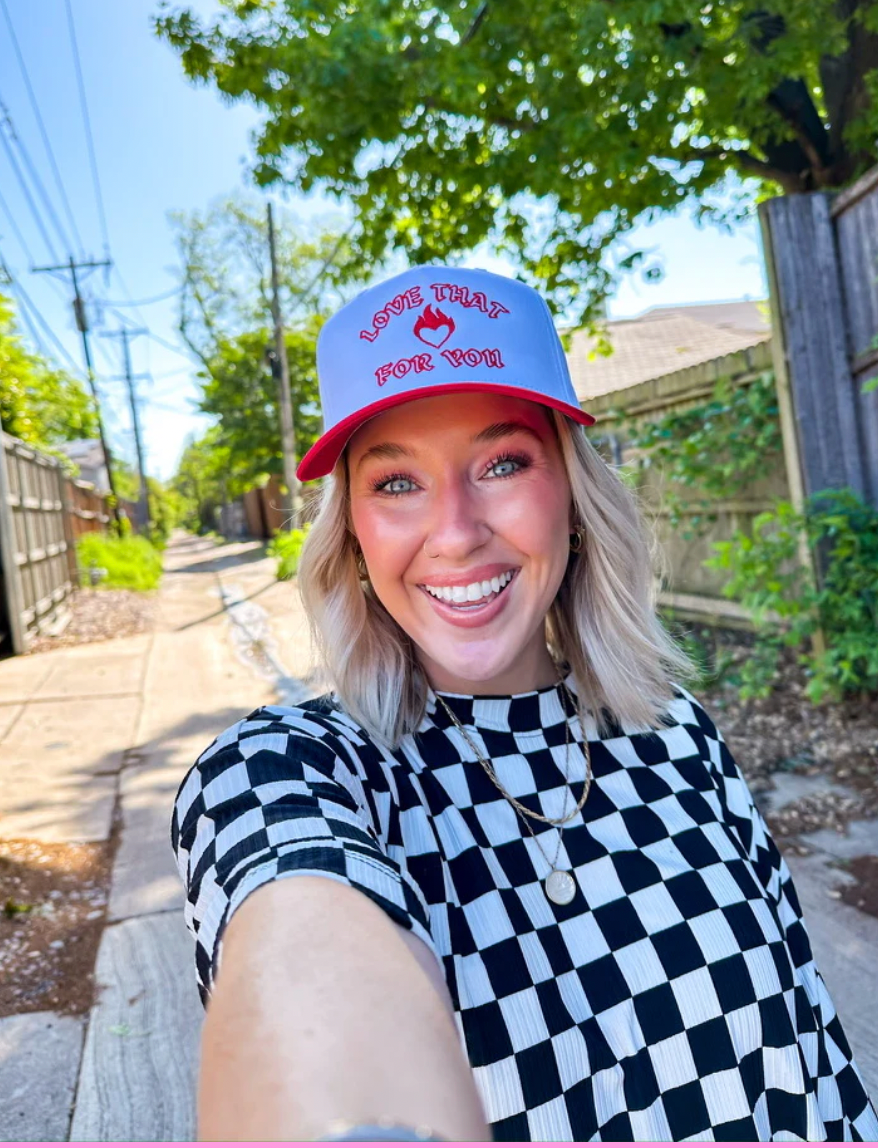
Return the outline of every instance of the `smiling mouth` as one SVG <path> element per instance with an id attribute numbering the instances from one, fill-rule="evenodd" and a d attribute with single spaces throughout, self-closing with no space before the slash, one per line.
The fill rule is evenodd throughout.
<path id="1" fill-rule="evenodd" d="M 447 597 L 446 593 L 455 590 L 459 592 L 468 588 L 430 588 L 422 584 L 418 586 L 423 592 L 443 605 L 459 612 L 470 612 L 482 609 L 505 593 L 506 589 L 515 579 L 518 573 L 518 568 L 506 572 L 498 578 L 488 580 L 480 585 L 480 597 L 473 599 L 468 598 L 456 601 L 454 597 Z M 487 585 L 489 592 L 484 593 Z M 496 584 L 500 589 L 494 589 Z"/>

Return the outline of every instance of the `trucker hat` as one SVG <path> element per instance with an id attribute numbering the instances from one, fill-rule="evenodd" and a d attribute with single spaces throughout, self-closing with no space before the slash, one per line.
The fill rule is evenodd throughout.
<path id="1" fill-rule="evenodd" d="M 429 265 L 415 267 L 366 290 L 342 307 L 322 328 L 317 342 L 317 367 L 325 431 L 299 463 L 296 476 L 304 482 L 330 473 L 352 435 L 368 420 L 390 408 L 415 399 L 443 394 L 485 391 L 528 399 L 559 410 L 582 426 L 596 421 L 581 409 L 571 382 L 564 352 L 547 304 L 535 290 L 517 280 L 482 270 Z"/>

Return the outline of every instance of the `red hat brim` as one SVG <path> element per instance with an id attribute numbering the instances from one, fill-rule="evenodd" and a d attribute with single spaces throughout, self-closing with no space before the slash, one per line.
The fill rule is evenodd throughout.
<path id="1" fill-rule="evenodd" d="M 370 419 L 385 411 L 414 400 L 449 393 L 489 392 L 511 397 L 527 399 L 559 411 L 581 425 L 587 426 L 595 423 L 595 418 L 578 407 L 540 392 L 518 386 L 471 382 L 462 382 L 426 387 L 382 399 L 361 409 L 339 422 L 317 440 L 298 465 L 297 476 L 300 481 L 305 482 L 330 474 L 349 440 L 358 428 Z"/>

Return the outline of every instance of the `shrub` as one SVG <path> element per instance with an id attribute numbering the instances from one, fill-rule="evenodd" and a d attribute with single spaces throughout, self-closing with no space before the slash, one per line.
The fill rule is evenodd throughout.
<path id="1" fill-rule="evenodd" d="M 750 608 L 757 626 L 754 655 L 742 669 L 742 696 L 766 696 L 771 690 L 783 646 L 797 648 L 807 676 L 806 694 L 813 701 L 878 690 L 878 511 L 850 490 L 828 490 L 812 496 L 801 514 L 786 501 L 754 520 L 752 537 L 739 531 L 731 541 L 713 544 L 717 555 L 705 564 L 730 573 L 724 592 Z M 817 581 L 799 559 L 802 538 L 817 556 L 821 572 Z M 824 640 L 811 645 L 819 631 Z"/>
<path id="2" fill-rule="evenodd" d="M 158 587 L 162 572 L 162 562 L 160 553 L 145 537 L 129 534 L 122 537 L 93 533 L 81 537 L 77 544 L 77 556 L 84 586 L 91 583 L 90 571 L 93 566 L 107 573 L 98 584 L 101 588 L 116 588 L 146 591 Z"/>
<path id="3" fill-rule="evenodd" d="M 289 579 L 296 574 L 302 547 L 311 524 L 307 524 L 304 528 L 277 532 L 269 544 L 267 551 L 268 555 L 277 559 L 277 576 L 279 580 Z"/>

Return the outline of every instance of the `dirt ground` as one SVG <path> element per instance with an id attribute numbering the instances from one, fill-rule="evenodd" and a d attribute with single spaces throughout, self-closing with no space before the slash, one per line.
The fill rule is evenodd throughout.
<path id="1" fill-rule="evenodd" d="M 785 771 L 812 776 L 819 774 L 850 791 L 849 795 L 831 790 L 806 796 L 766 819 L 782 850 L 809 851 L 797 839 L 800 834 L 826 827 L 841 832 L 849 819 L 878 818 L 878 696 L 816 707 L 804 697 L 802 671 L 789 659 L 776 692 L 767 699 L 742 702 L 729 683 L 694 690 L 718 725 L 757 799 L 773 786 L 772 775 Z M 107 909 L 112 861 L 120 828 L 117 822 L 109 842 L 74 845 L 48 845 L 26 840 L 0 840 L 0 1016 L 50 1009 L 70 1015 L 86 1013 L 94 1000 L 93 968 Z M 95 641 L 141 632 L 152 626 L 155 597 L 126 591 L 82 590 L 74 598 L 72 623 L 59 638 L 42 638 L 34 650 Z M 878 856 L 864 855 L 839 864 L 854 880 L 831 893 L 861 910 L 878 916 Z M 744 656 L 747 643 L 733 633 L 709 631 L 704 638 Z"/>
<path id="2" fill-rule="evenodd" d="M 110 876 L 112 844 L 108 842 L 71 845 L 49 845 L 22 839 L 0 841 L 0 1016 L 47 1010 L 69 1015 L 86 1013 L 93 1003 L 95 988 L 93 973 L 98 945 L 105 922 Z"/>
<path id="3" fill-rule="evenodd" d="M 841 788 L 853 791 L 849 797 L 831 791 L 803 798 L 771 817 L 773 833 L 785 838 L 827 827 L 842 832 L 849 819 L 878 817 L 878 696 L 874 695 L 816 706 L 804 696 L 804 674 L 791 654 L 786 657 L 773 693 L 767 698 L 741 701 L 733 684 L 727 680 L 695 692 L 718 726 L 757 798 L 773 786 L 772 775 L 783 771 L 809 776 L 821 774 Z M 738 660 L 747 655 L 748 645 L 739 635 L 725 631 L 705 631 L 706 641 L 719 642 L 723 651 Z"/>
<path id="4" fill-rule="evenodd" d="M 27 654 L 41 653 L 50 650 L 134 635 L 151 629 L 157 602 L 156 594 L 124 590 L 82 588 L 74 592 L 70 599 L 71 619 L 63 631 L 55 636 L 45 635 L 33 640 Z"/>

